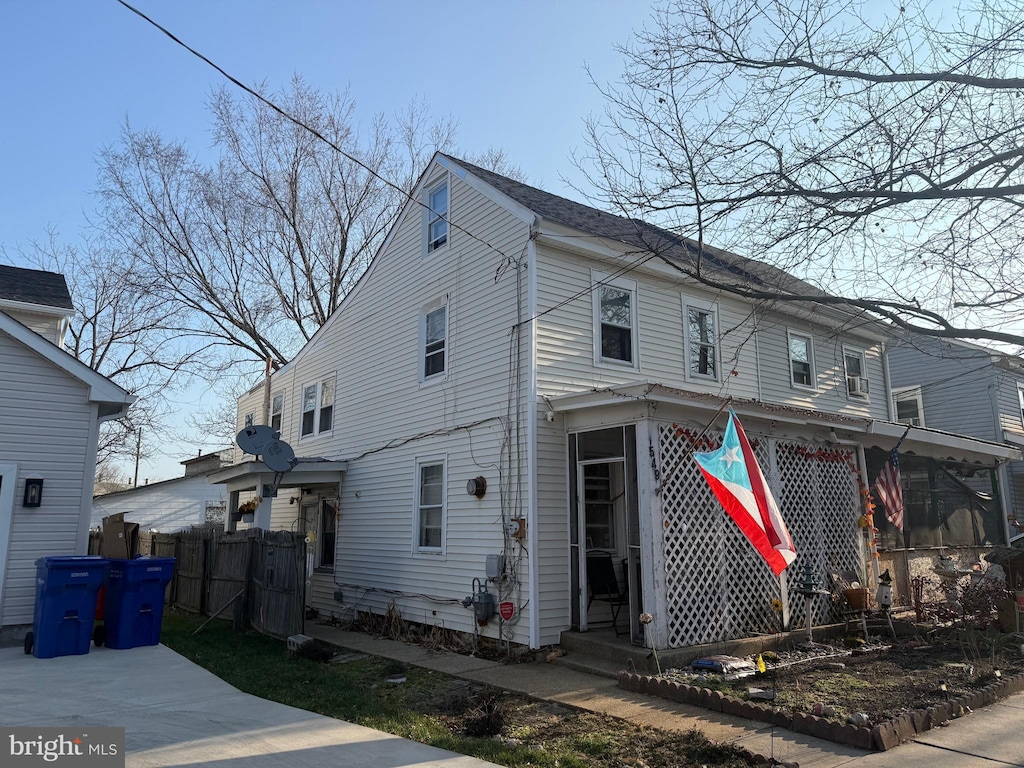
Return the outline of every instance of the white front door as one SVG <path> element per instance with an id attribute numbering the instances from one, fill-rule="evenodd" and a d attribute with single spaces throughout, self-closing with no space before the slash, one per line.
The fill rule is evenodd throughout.
<path id="1" fill-rule="evenodd" d="M 0 463 L 0 623 L 2 625 L 4 600 L 4 581 L 8 557 L 8 548 L 12 526 L 14 507 L 15 488 L 17 477 L 17 464 Z"/>

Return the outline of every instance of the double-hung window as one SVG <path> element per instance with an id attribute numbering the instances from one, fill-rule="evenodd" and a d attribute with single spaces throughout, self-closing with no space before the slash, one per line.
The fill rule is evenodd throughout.
<path id="1" fill-rule="evenodd" d="M 863 351 L 847 348 L 843 348 L 844 363 L 847 391 L 850 398 L 866 399 L 869 393 L 868 380 L 865 373 L 865 360 Z"/>
<path id="2" fill-rule="evenodd" d="M 422 380 L 443 374 L 446 368 L 447 346 L 447 304 L 425 310 L 423 315 L 421 331 L 422 337 Z"/>
<path id="3" fill-rule="evenodd" d="M 445 460 L 425 460 L 417 462 L 415 522 L 415 551 L 427 553 L 442 553 L 444 546 L 445 501 Z"/>
<path id="4" fill-rule="evenodd" d="M 611 279 L 594 271 L 592 278 L 597 287 L 594 291 L 595 363 L 623 364 L 637 368 L 637 328 L 636 283 L 628 280 Z"/>
<path id="5" fill-rule="evenodd" d="M 273 397 L 271 402 L 270 423 L 271 428 L 277 431 L 281 431 L 284 402 L 284 394 L 278 394 Z"/>
<path id="6" fill-rule="evenodd" d="M 1019 407 L 1022 419 L 1022 426 L 1024 426 L 1024 386 L 1018 386 L 1018 393 Z"/>
<path id="7" fill-rule="evenodd" d="M 244 427 L 246 428 L 254 426 L 255 420 L 255 412 L 250 412 L 245 415 L 244 420 Z"/>
<path id="8" fill-rule="evenodd" d="M 810 335 L 794 332 L 788 332 L 788 340 L 791 380 L 793 386 L 805 388 L 815 388 L 815 379 L 813 355 L 813 341 Z"/>
<path id="9" fill-rule="evenodd" d="M 893 390 L 895 421 L 915 426 L 924 426 L 922 392 L 921 387 L 908 387 Z"/>
<path id="10" fill-rule="evenodd" d="M 308 384 L 303 387 L 300 437 L 304 437 L 328 432 L 333 429 L 333 415 L 335 380 L 333 376 L 322 379 L 316 383 Z"/>
<path id="11" fill-rule="evenodd" d="M 685 335 L 684 334 L 687 378 L 718 380 L 718 322 L 716 308 L 712 305 L 684 301 Z"/>
<path id="12" fill-rule="evenodd" d="M 428 254 L 444 246 L 448 241 L 448 185 L 446 181 L 429 189 L 426 195 L 426 250 Z"/>

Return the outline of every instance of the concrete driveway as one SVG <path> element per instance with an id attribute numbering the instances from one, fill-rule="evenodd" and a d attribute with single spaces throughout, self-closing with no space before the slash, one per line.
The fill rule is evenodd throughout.
<path id="1" fill-rule="evenodd" d="M 208 766 L 248 768 L 312 768 L 321 766 L 363 768 L 484 768 L 495 764 L 396 737 L 382 732 L 257 698 L 238 690 L 164 646 L 155 646 L 125 650 L 94 648 L 87 655 L 40 659 L 25 655 L 20 648 L 0 649 L 0 726 L 110 726 L 126 728 L 127 765 L 131 768 L 155 768 L 159 766 Z"/>

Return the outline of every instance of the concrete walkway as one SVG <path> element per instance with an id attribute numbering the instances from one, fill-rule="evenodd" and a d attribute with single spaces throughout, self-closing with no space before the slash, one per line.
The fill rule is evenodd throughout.
<path id="1" fill-rule="evenodd" d="M 20 648 L 0 649 L 0 726 L 109 726 L 126 728 L 127 768 L 156 768 L 214 766 L 221 768 L 402 768 L 488 768 L 494 764 L 428 746 L 368 728 L 261 699 L 238 690 L 164 646 L 155 646 L 126 650 L 94 648 L 87 655 L 40 659 L 25 655 Z"/>
<path id="2" fill-rule="evenodd" d="M 1024 767 L 1024 694 L 1019 694 L 929 733 L 886 753 L 867 752 L 760 723 L 658 698 L 622 691 L 613 679 L 578 671 L 556 664 L 540 663 L 509 665 L 447 652 L 431 651 L 415 646 L 311 623 L 306 623 L 306 634 L 351 650 L 386 657 L 507 690 L 662 729 L 675 730 L 699 730 L 713 741 L 731 743 L 762 755 L 799 763 L 800 768 L 991 768 Z"/>

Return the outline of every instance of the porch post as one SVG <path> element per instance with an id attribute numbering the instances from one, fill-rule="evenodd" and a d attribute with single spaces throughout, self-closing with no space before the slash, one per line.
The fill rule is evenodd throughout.
<path id="1" fill-rule="evenodd" d="M 668 599 L 665 576 L 663 508 L 659 487 L 661 456 L 657 422 L 647 418 L 637 422 L 636 445 L 640 542 L 643 563 L 641 569 L 642 575 L 643 603 L 646 611 L 652 615 L 654 621 L 648 625 L 651 637 L 645 638 L 645 642 L 653 642 L 654 648 L 663 649 L 668 648 Z"/>

